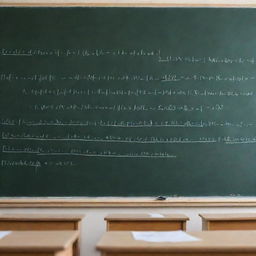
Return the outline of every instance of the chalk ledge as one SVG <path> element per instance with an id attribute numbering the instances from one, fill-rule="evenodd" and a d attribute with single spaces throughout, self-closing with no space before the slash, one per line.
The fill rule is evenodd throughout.
<path id="1" fill-rule="evenodd" d="M 156 200 L 156 198 L 150 197 L 94 197 L 67 197 L 59 198 L 54 197 L 40 198 L 32 198 L 20 197 L 18 198 L 0 198 L 0 208 L 46 208 L 84 208 L 89 207 L 100 208 L 109 207 L 107 208 L 122 207 L 140 207 L 154 207 L 158 208 L 163 207 L 167 208 L 170 207 L 239 207 L 256 207 L 256 197 L 170 197 L 163 201 Z"/>

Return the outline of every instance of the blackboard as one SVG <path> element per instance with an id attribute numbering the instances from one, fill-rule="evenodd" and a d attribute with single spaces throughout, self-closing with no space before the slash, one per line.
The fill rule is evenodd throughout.
<path id="1" fill-rule="evenodd" d="M 0 196 L 23 197 L 50 196 L 159 196 L 256 196 L 256 10 L 244 8 L 119 8 L 94 7 L 60 8 L 11 8 L 0 8 L 0 125 L 1 129 Z"/>

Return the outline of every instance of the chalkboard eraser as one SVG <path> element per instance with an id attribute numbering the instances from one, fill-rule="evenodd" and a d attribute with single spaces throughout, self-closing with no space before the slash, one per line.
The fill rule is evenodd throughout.
<path id="1" fill-rule="evenodd" d="M 161 201 L 168 199 L 164 196 L 158 196 L 156 199 L 156 200 Z"/>

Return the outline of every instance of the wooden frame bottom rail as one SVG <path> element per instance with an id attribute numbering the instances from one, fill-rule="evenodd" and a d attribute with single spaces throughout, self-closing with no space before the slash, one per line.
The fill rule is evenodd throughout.
<path id="1" fill-rule="evenodd" d="M 115 198 L 110 197 L 82 198 L 68 198 L 62 197 L 64 198 L 0 198 L 0 208 L 31 208 L 35 207 L 50 208 L 83 208 L 90 207 L 99 208 L 130 207 L 144 208 L 148 207 L 152 208 L 169 207 L 256 207 L 256 197 L 244 197 L 225 197 L 215 198 L 210 197 L 200 198 L 187 198 L 183 197 L 179 198 L 174 197 L 161 201 L 157 200 L 154 198 L 132 198 L 134 197 L 123 198 L 119 197 Z"/>

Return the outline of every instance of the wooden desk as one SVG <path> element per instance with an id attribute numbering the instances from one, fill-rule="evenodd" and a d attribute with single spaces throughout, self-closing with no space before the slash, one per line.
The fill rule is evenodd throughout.
<path id="1" fill-rule="evenodd" d="M 101 256 L 256 256 L 256 231 L 213 231 L 187 232 L 191 235 L 201 239 L 200 241 L 188 242 L 162 242 L 158 243 L 154 242 L 137 241 L 133 239 L 131 232 L 125 231 L 110 231 L 105 233 L 97 245 L 97 250 L 101 251 Z"/>
<path id="2" fill-rule="evenodd" d="M 0 214 L 0 230 L 80 230 L 81 222 L 84 217 L 84 215 L 54 214 Z"/>
<path id="3" fill-rule="evenodd" d="M 61 230 L 76 230 L 80 232 L 81 228 L 81 222 L 85 215 L 57 214 L 1 214 L 0 217 L 0 230 L 15 230 L 20 231 L 31 230 L 56 230 L 54 231 Z M 74 256 L 78 256 L 80 251 L 80 235 L 75 246 L 74 252 Z"/>
<path id="4" fill-rule="evenodd" d="M 73 252 L 73 245 L 77 240 L 79 235 L 78 231 L 11 231 L 13 232 L 0 240 L 0 256 L 62 256 L 72 256 Z"/>
<path id="5" fill-rule="evenodd" d="M 199 215 L 202 219 L 202 229 L 205 230 L 256 230 L 256 213 L 241 213 L 237 214 L 199 214 Z"/>
<path id="6" fill-rule="evenodd" d="M 107 230 L 110 231 L 155 231 L 186 230 L 186 222 L 190 219 L 186 215 L 180 214 L 163 214 L 164 218 L 152 217 L 148 214 L 112 214 L 105 217 L 105 220 L 107 224 Z"/>

